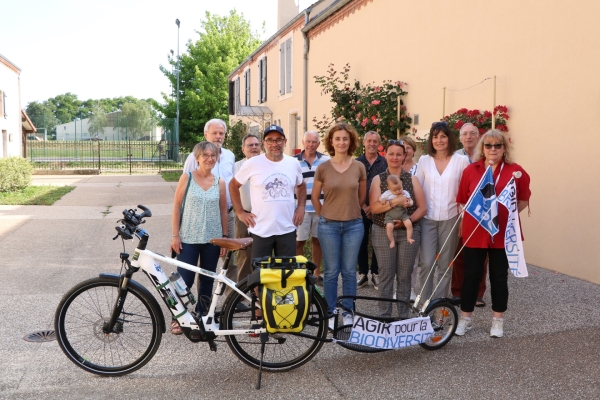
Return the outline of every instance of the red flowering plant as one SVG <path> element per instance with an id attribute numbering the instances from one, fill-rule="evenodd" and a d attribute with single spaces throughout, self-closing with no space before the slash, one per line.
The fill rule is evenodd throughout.
<path id="1" fill-rule="evenodd" d="M 479 132 L 480 136 L 492 128 L 492 112 L 488 111 L 470 110 L 462 108 L 452 114 L 446 116 L 441 120 L 447 122 L 450 129 L 456 136 L 459 147 L 461 147 L 459 140 L 459 132 L 461 127 L 467 123 L 471 123 L 477 127 Z M 507 106 L 497 105 L 493 111 L 496 120 L 494 128 L 504 132 L 508 132 L 507 121 L 509 118 Z M 423 142 L 427 139 L 416 138 Z"/>
<path id="2" fill-rule="evenodd" d="M 367 131 L 375 131 L 381 134 L 383 144 L 382 151 L 388 138 L 396 138 L 398 131 L 402 136 L 409 128 L 412 120 L 402 100 L 407 93 L 404 89 L 406 83 L 399 81 L 394 82 L 387 80 L 380 85 L 369 83 L 362 85 L 357 79 L 352 84 L 349 79 L 350 65 L 346 64 L 339 73 L 334 69 L 334 64 L 330 64 L 326 76 L 315 76 L 315 82 L 321 85 L 323 95 L 330 95 L 333 104 L 330 116 L 324 114 L 321 120 L 313 116 L 313 122 L 318 131 L 323 135 L 334 123 L 344 121 L 354 126 L 357 130 L 361 139 L 361 145 L 355 154 L 363 154 L 362 138 Z M 398 98 L 400 98 L 400 118 L 398 118 Z"/>

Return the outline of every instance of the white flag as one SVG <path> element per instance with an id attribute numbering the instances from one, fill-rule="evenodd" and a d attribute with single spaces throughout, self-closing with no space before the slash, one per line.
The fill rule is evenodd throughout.
<path id="1" fill-rule="evenodd" d="M 528 277 L 527 267 L 525 262 L 518 211 L 518 203 L 516 197 L 516 186 L 514 176 L 512 178 L 498 197 L 498 202 L 506 208 L 509 214 L 504 238 L 506 255 L 507 255 L 510 272 L 516 277 Z"/>

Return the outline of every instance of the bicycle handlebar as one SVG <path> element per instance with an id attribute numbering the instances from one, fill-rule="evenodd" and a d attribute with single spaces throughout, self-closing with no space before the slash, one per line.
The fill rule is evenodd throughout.
<path id="1" fill-rule="evenodd" d="M 137 209 L 131 209 L 122 211 L 124 218 L 118 221 L 124 225 L 115 227 L 118 233 L 113 239 L 114 240 L 120 236 L 125 240 L 133 239 L 133 236 L 138 226 L 146 222 L 144 219 L 152 216 L 151 211 L 146 207 L 142 205 L 136 206 L 143 211 L 141 214 L 136 214 Z"/>

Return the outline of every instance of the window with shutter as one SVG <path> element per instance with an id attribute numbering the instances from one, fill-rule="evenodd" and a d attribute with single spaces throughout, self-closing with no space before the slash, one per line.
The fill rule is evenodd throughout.
<path id="1" fill-rule="evenodd" d="M 240 111 L 240 79 L 239 77 L 235 79 L 235 114 L 238 115 Z"/>
<path id="2" fill-rule="evenodd" d="M 261 59 L 260 59 L 257 64 L 258 71 L 257 75 L 258 79 L 258 96 L 257 101 L 258 99 L 258 104 L 262 103 L 262 64 L 263 60 Z"/>
<path id="3" fill-rule="evenodd" d="M 292 70 L 292 42 L 291 38 L 285 42 L 286 46 L 286 67 L 285 65 L 286 71 L 286 93 L 291 93 L 292 89 L 291 72 L 292 74 L 291 68 Z"/>
<path id="4" fill-rule="evenodd" d="M 4 97 L 5 96 L 3 91 L 0 90 L 0 117 L 4 117 L 5 115 Z"/>
<path id="5" fill-rule="evenodd" d="M 286 94 L 285 93 L 285 79 L 286 75 L 285 64 L 286 66 L 285 59 L 285 42 L 280 45 L 280 95 Z"/>
<path id="6" fill-rule="evenodd" d="M 228 100 L 228 114 L 231 115 L 235 115 L 235 82 L 233 81 L 229 81 Z"/>
<path id="7" fill-rule="evenodd" d="M 261 83 L 262 89 L 261 98 L 262 102 L 266 102 L 267 100 L 267 56 L 263 57 L 263 61 L 261 66 L 262 70 L 262 78 Z"/>
<path id="8" fill-rule="evenodd" d="M 251 105 L 250 96 L 250 89 L 251 85 L 250 80 L 250 69 L 249 69 L 245 71 L 245 103 L 246 107 Z"/>

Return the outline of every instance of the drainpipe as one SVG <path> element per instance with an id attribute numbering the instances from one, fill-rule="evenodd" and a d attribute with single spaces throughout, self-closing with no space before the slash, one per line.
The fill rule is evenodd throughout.
<path id="1" fill-rule="evenodd" d="M 308 84 L 308 61 L 309 43 L 308 32 L 301 31 L 304 39 L 303 67 L 303 119 L 302 117 L 303 124 L 303 130 L 302 134 L 308 130 L 308 118 L 307 114 L 308 102 L 307 96 Z M 309 23 L 309 15 L 311 11 L 310 7 L 304 10 L 305 16 L 305 26 Z"/>

